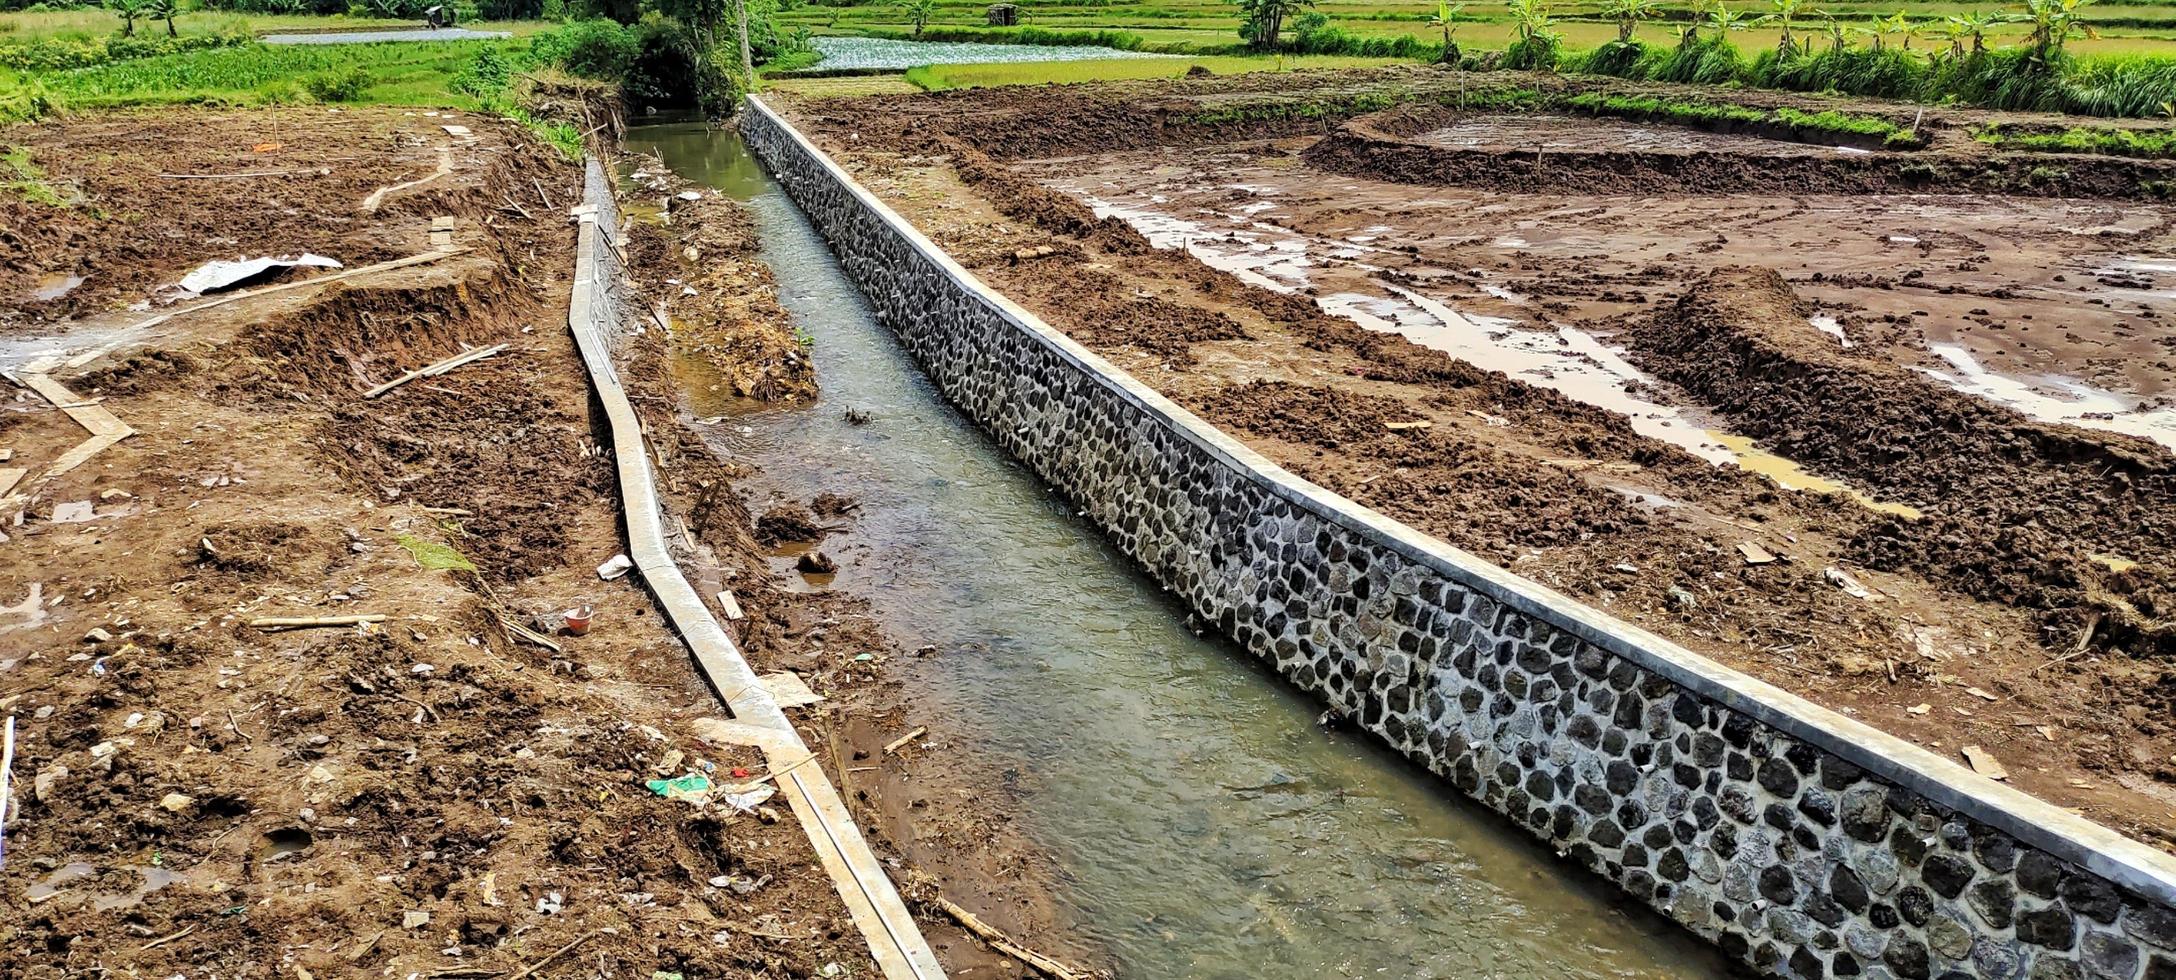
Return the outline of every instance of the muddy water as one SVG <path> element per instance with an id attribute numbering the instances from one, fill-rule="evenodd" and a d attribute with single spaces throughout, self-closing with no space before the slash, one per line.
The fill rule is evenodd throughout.
<path id="1" fill-rule="evenodd" d="M 1351 735 L 1325 733 L 1313 724 L 1318 709 L 1228 646 L 1193 634 L 1184 610 L 1137 572 L 1053 494 L 947 405 L 871 316 L 811 227 L 774 186 L 749 187 L 736 138 L 692 128 L 638 128 L 628 139 L 697 181 L 712 181 L 751 201 L 787 307 L 813 340 L 823 400 L 811 409 L 765 410 L 696 401 L 693 414 L 727 416 L 710 430 L 715 451 L 762 466 L 755 490 L 805 501 L 820 490 L 851 495 L 862 507 L 850 531 L 823 544 L 840 565 L 834 586 L 867 594 L 896 636 L 943 651 L 913 669 L 929 711 L 973 737 L 980 760 L 1017 779 L 1027 803 L 1024 824 L 1066 872 L 1059 901 L 1082 934 L 1110 951 L 1127 977 L 1263 978 L 1544 976 L 1653 978 L 1724 975 L 1718 956 L 1653 915 L 1617 908 L 1607 892 L 1489 814 L 1456 800 L 1411 767 Z M 873 416 L 864 426 L 846 422 L 847 408 Z"/>

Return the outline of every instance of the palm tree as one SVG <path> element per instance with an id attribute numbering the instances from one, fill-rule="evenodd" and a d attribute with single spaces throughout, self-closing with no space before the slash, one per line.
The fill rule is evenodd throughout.
<path id="1" fill-rule="evenodd" d="M 1655 18 L 1660 10 L 1658 0 L 1608 0 L 1602 8 L 1602 13 L 1616 20 L 1618 28 L 1618 41 L 1622 43 L 1633 41 L 1638 21 Z"/>

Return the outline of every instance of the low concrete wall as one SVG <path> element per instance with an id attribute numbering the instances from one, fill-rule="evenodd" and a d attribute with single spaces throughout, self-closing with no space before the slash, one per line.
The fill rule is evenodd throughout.
<path id="1" fill-rule="evenodd" d="M 1077 504 L 1152 575 L 1249 650 L 1400 752 L 1754 968 L 1786 976 L 2176 979 L 2176 860 L 1600 613 L 1295 477 L 1170 402 L 980 283 L 758 101 L 751 99 L 740 125 L 751 146 L 831 243 L 844 269 L 944 395 Z"/>

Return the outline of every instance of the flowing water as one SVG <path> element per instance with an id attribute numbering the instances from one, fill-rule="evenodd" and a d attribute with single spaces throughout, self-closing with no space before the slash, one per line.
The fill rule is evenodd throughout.
<path id="1" fill-rule="evenodd" d="M 1609 890 L 1501 821 L 1362 737 L 1318 729 L 1316 707 L 1229 645 L 1193 633 L 1185 610 L 1142 575 L 1052 493 L 944 401 L 871 315 L 812 227 L 755 165 L 734 135 L 687 124 L 636 127 L 628 145 L 751 205 L 786 307 L 812 339 L 822 394 L 818 406 L 778 409 L 692 397 L 695 416 L 725 416 L 709 430 L 712 450 L 762 467 L 751 488 L 804 501 L 821 491 L 850 495 L 862 505 L 849 531 L 823 544 L 841 566 L 831 586 L 869 595 L 884 623 L 906 644 L 934 643 L 941 651 L 911 676 L 929 714 L 946 716 L 993 771 L 1019 773 L 1026 829 L 1065 871 L 1059 902 L 1081 934 L 1110 952 L 1126 977 L 1197 978 L 1700 977 L 1726 974 L 1719 956 L 1655 915 L 1619 906 Z M 861 426 L 842 418 L 849 407 L 872 417 Z"/>

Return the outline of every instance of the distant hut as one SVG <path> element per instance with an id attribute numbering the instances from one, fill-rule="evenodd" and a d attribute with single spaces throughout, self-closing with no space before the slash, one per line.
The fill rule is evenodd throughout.
<path id="1" fill-rule="evenodd" d="M 1015 26 L 1018 22 L 1018 7 L 1011 3 L 997 3 L 989 6 L 986 12 L 987 24 L 991 26 Z"/>

